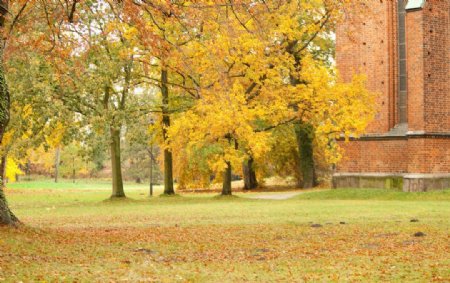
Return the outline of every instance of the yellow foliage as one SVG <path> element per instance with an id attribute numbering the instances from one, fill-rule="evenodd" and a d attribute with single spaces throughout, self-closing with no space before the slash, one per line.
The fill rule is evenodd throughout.
<path id="1" fill-rule="evenodd" d="M 336 75 L 336 71 L 324 62 L 314 57 L 309 49 L 302 47 L 301 40 L 309 37 L 313 38 L 323 27 L 319 22 L 327 17 L 335 23 L 341 15 L 337 7 L 347 1 L 281 1 L 272 7 L 270 3 L 253 3 L 251 17 L 246 9 L 234 6 L 235 16 L 229 16 L 227 8 L 205 9 L 199 16 L 202 20 L 202 28 L 208 35 L 177 49 L 171 61 L 187 73 L 200 74 L 198 82 L 199 97 L 194 106 L 183 114 L 175 116 L 175 120 L 169 130 L 169 139 L 167 144 L 174 153 L 184 151 L 176 162 L 185 162 L 200 148 L 213 147 L 208 156 L 208 168 L 217 173 L 224 171 L 227 162 L 231 162 L 233 167 L 239 168 L 250 154 L 255 160 L 263 160 L 274 144 L 287 137 L 280 136 L 274 137 L 270 129 L 295 121 L 312 125 L 315 130 L 315 145 L 329 163 L 335 163 L 341 158 L 341 152 L 334 140 L 343 136 L 347 138 L 362 134 L 374 115 L 374 94 L 365 90 L 365 77 L 356 75 L 351 83 L 341 83 Z"/>
<path id="2" fill-rule="evenodd" d="M 61 122 L 57 122 L 56 126 L 55 127 L 52 131 L 46 138 L 47 143 L 53 148 L 55 148 L 59 147 L 64 136 L 65 130 L 65 128 Z"/>
<path id="3" fill-rule="evenodd" d="M 15 182 L 16 180 L 16 176 L 18 175 L 22 175 L 24 174 L 20 169 L 16 161 L 12 158 L 7 158 L 6 167 L 6 178 L 7 178 L 9 182 Z"/>

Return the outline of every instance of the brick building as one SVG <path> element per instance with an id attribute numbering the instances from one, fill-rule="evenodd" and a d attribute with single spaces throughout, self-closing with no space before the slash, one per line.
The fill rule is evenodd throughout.
<path id="1" fill-rule="evenodd" d="M 345 21 L 338 27 L 336 53 L 337 66 L 344 80 L 349 81 L 354 73 L 366 73 L 368 78 L 368 89 L 379 93 L 378 106 L 379 111 L 375 119 L 368 128 L 368 134 L 358 139 L 342 144 L 345 151 L 345 158 L 338 164 L 334 180 L 334 187 L 370 187 L 401 188 L 405 191 L 423 191 L 450 188 L 450 0 L 373 0 L 369 1 L 355 1 L 354 8 L 358 12 L 347 15 Z"/>

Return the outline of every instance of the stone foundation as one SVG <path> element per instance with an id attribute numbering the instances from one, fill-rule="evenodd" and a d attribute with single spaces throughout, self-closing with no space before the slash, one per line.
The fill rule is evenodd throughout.
<path id="1" fill-rule="evenodd" d="M 337 189 L 340 188 L 364 188 L 383 189 L 402 190 L 405 192 L 425 192 L 430 191 L 450 189 L 450 174 L 391 174 L 369 173 L 337 173 L 333 175 L 333 188 Z"/>
<path id="2" fill-rule="evenodd" d="M 429 191 L 450 189 L 450 174 L 408 174 L 403 177 L 403 191 L 408 192 L 425 192 Z"/>

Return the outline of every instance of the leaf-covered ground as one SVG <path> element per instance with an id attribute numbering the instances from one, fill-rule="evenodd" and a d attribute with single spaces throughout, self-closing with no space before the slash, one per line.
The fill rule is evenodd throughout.
<path id="1" fill-rule="evenodd" d="M 144 187 L 129 188 L 129 195 L 133 200 L 123 201 L 103 201 L 109 194 L 104 188 L 86 189 L 48 189 L 13 188 L 7 193 L 16 214 L 28 225 L 20 229 L 0 229 L 0 280 L 8 282 L 30 281 L 125 282 L 315 282 L 381 281 L 408 282 L 450 282 L 450 209 L 449 192 L 408 195 L 383 191 L 334 190 L 305 193 L 288 200 L 262 200 L 248 199 L 249 194 L 241 194 L 239 198 L 215 198 L 211 195 L 187 195 L 179 197 L 146 199 Z M 419 238 L 413 235 L 420 231 L 426 235 Z"/>

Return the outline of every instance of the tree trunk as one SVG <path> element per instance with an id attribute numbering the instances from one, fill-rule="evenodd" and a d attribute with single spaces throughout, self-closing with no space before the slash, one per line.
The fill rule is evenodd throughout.
<path id="1" fill-rule="evenodd" d="M 162 103 L 163 105 L 162 110 L 163 120 L 162 118 L 163 134 L 164 142 L 167 142 L 168 137 L 167 134 L 168 129 L 170 126 L 169 99 L 168 82 L 168 72 L 164 68 L 161 72 L 161 83 Z M 169 149 L 165 148 L 164 151 L 164 195 L 175 195 L 173 180 L 173 160 L 172 153 Z"/>
<path id="2" fill-rule="evenodd" d="M 249 190 L 256 189 L 258 186 L 257 178 L 256 177 L 256 173 L 254 169 L 254 161 L 252 157 L 251 156 L 249 160 L 244 162 L 243 167 L 244 186 L 244 190 Z"/>
<path id="3" fill-rule="evenodd" d="M 60 156 L 60 147 L 58 147 L 55 152 L 55 165 L 54 179 L 55 183 L 58 183 L 59 175 Z"/>
<path id="4" fill-rule="evenodd" d="M 31 163 L 30 159 L 28 159 L 26 164 L 25 167 L 25 173 L 29 181 L 30 179 L 31 181 Z"/>
<path id="5" fill-rule="evenodd" d="M 113 187 L 112 192 L 111 198 L 121 198 L 125 197 L 123 185 L 122 173 L 121 166 L 121 156 L 120 133 L 120 129 L 110 128 L 111 138 L 111 144 L 110 148 L 111 154 L 112 178 Z"/>
<path id="6" fill-rule="evenodd" d="M 232 195 L 232 167 L 230 162 L 226 162 L 227 166 L 227 167 L 224 173 L 223 180 L 222 195 L 224 196 L 228 196 Z"/>
<path id="7" fill-rule="evenodd" d="M 315 183 L 315 173 L 313 153 L 313 127 L 310 125 L 305 125 L 298 123 L 294 125 L 295 131 L 298 148 L 300 156 L 300 162 L 299 166 L 300 176 L 302 176 L 302 181 L 299 185 L 303 188 L 310 188 L 314 187 Z"/>
<path id="8" fill-rule="evenodd" d="M 2 144 L 2 140 L 7 126 L 9 122 L 10 116 L 10 96 L 5 77 L 4 70 L 4 66 L 3 62 L 4 40 L 0 40 L 0 147 Z M 14 226 L 20 223 L 16 216 L 12 213 L 8 205 L 4 191 L 4 181 L 3 177 L 0 181 L 0 225 Z M 4 0 L 0 0 L 0 29 L 3 30 L 5 26 L 5 18 L 8 13 L 8 1 Z M 0 167 L 1 175 L 3 176 L 6 169 L 6 157 L 4 157 L 1 163 Z"/>
<path id="9" fill-rule="evenodd" d="M 149 156 L 150 154 L 150 174 L 149 179 L 150 177 L 149 195 L 150 197 L 153 196 L 153 145 L 150 145 Z"/>

